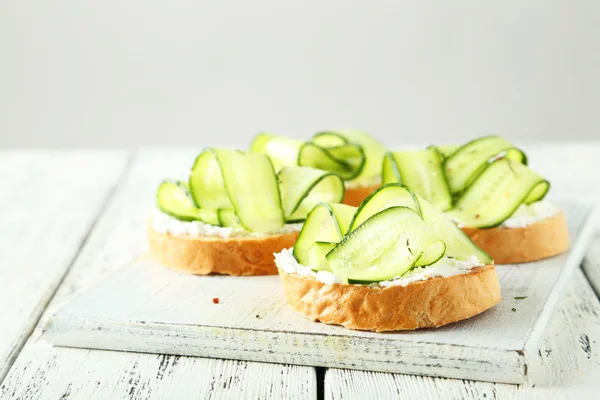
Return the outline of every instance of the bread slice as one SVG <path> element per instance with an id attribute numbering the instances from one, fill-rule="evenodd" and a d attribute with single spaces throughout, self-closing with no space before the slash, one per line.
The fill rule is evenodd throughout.
<path id="1" fill-rule="evenodd" d="M 463 274 L 446 277 L 436 277 L 402 286 L 378 287 L 350 284 L 325 284 L 311 277 L 292 273 L 287 273 L 280 268 L 279 272 L 287 300 L 291 307 L 307 318 L 328 324 L 341 325 L 347 328 L 380 332 L 385 331 L 410 330 L 421 328 L 438 327 L 474 316 L 498 304 L 501 299 L 499 281 L 493 264 L 475 268 Z"/>
<path id="2" fill-rule="evenodd" d="M 343 202 L 344 204 L 356 207 L 360 206 L 363 200 L 367 197 L 374 191 L 382 185 L 379 184 L 375 184 L 373 185 L 350 188 L 346 188 Z"/>
<path id="3" fill-rule="evenodd" d="M 157 233 L 150 224 L 147 230 L 150 252 L 154 259 L 166 266 L 173 269 L 199 275 L 218 274 L 239 275 L 272 275 L 277 274 L 277 269 L 272 254 L 286 248 L 292 247 L 300 232 L 290 232 L 277 235 L 262 237 L 234 237 L 226 238 L 207 236 L 198 237 L 173 235 L 168 233 Z"/>
<path id="4" fill-rule="evenodd" d="M 482 229 L 465 227 L 461 228 L 480 248 L 488 253 L 494 260 L 495 264 L 514 264 L 534 261 L 554 256 L 566 252 L 570 245 L 567 225 L 564 213 L 561 211 L 555 215 L 528 226 L 516 228 L 499 227 L 487 229 Z"/>

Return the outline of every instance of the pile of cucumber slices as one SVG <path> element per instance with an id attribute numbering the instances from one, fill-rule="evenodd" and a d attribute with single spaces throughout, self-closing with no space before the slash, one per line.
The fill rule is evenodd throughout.
<path id="1" fill-rule="evenodd" d="M 200 221 L 207 224 L 218 226 L 241 228 L 250 232 L 270 232 L 278 230 L 287 223 L 303 222 L 310 210 L 319 202 L 341 202 L 344 196 L 344 183 L 341 177 L 334 173 L 309 167 L 289 166 L 283 167 L 276 173 L 270 160 L 265 154 L 245 152 L 229 149 L 206 148 L 197 157 L 192 167 L 188 181 L 165 181 L 160 184 L 157 193 L 157 206 L 162 212 L 182 221 Z"/>
<path id="2" fill-rule="evenodd" d="M 309 213 L 292 253 L 299 263 L 313 269 L 332 272 L 352 283 L 368 283 L 388 280 L 400 277 L 415 268 L 432 265 L 444 257 L 465 260 L 476 257 L 480 264 L 488 264 L 492 261 L 490 256 L 477 247 L 457 226 L 430 203 L 403 184 L 391 183 L 380 188 L 368 197 L 358 208 L 340 204 L 320 203 Z"/>
<path id="3" fill-rule="evenodd" d="M 359 130 L 337 130 L 320 132 L 314 135 L 310 141 L 304 141 L 292 139 L 268 133 L 261 133 L 256 136 L 251 145 L 250 151 L 267 154 L 277 170 L 285 166 L 307 166 L 332 172 L 338 175 L 346 181 L 361 183 L 379 180 L 382 159 L 385 152 L 385 147 L 373 137 L 367 133 Z"/>
<path id="4" fill-rule="evenodd" d="M 499 225 L 509 218 L 523 204 L 527 205 L 543 199 L 549 189 L 549 182 L 541 177 L 528 167 L 526 154 L 503 138 L 496 136 L 486 136 L 471 141 L 461 146 L 431 146 L 424 150 L 387 152 L 383 160 L 382 183 L 400 182 L 410 187 L 434 206 L 462 225 L 477 228 L 491 228 Z"/>

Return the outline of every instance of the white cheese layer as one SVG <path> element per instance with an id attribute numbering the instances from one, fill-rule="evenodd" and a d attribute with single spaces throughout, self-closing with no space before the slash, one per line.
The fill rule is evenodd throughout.
<path id="1" fill-rule="evenodd" d="M 548 201 L 538 201 L 540 202 L 535 202 L 529 205 L 522 204 L 511 217 L 503 222 L 501 226 L 508 228 L 520 228 L 535 224 L 540 221 L 551 217 L 555 215 L 561 210 Z"/>
<path id="2" fill-rule="evenodd" d="M 406 286 L 411 283 L 425 280 L 435 277 L 448 277 L 463 274 L 478 266 L 482 266 L 474 255 L 467 260 L 463 261 L 459 261 L 446 257 L 427 267 L 417 268 L 402 276 L 391 280 L 383 281 L 369 285 L 375 287 Z M 323 271 L 314 272 L 310 267 L 299 264 L 292 253 L 292 249 L 284 249 L 279 253 L 275 253 L 275 261 L 277 266 L 287 273 L 291 273 L 311 277 L 325 284 L 346 283 L 343 278 L 331 272 Z"/>
<path id="3" fill-rule="evenodd" d="M 500 225 L 500 227 L 509 228 L 522 228 L 536 223 L 547 218 L 549 218 L 557 214 L 561 210 L 548 201 L 538 201 L 529 205 L 521 204 L 511 216 Z M 460 228 L 465 226 L 458 220 L 451 218 Z"/>
<path id="4" fill-rule="evenodd" d="M 240 228 L 214 226 L 200 221 L 194 221 L 188 222 L 179 220 L 168 215 L 155 208 L 152 217 L 152 225 L 154 230 L 159 233 L 168 233 L 173 235 L 197 237 L 204 236 L 221 237 L 225 238 L 234 237 L 263 237 L 283 234 L 293 232 L 298 232 L 302 229 L 303 223 L 287 224 L 277 230 L 269 232 L 250 232 Z"/>

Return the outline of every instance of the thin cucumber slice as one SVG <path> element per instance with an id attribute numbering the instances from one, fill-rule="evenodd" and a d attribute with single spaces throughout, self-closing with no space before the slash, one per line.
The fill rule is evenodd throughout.
<path id="1" fill-rule="evenodd" d="M 260 132 L 262 133 L 257 134 L 251 143 L 250 147 L 250 151 L 253 152 L 259 152 L 263 153 L 265 149 L 266 145 L 267 142 L 277 136 L 272 134 L 264 132 Z"/>
<path id="2" fill-rule="evenodd" d="M 400 182 L 401 179 L 394 156 L 393 152 L 386 152 L 383 159 L 382 168 L 382 185 L 387 185 L 385 184 Z"/>
<path id="3" fill-rule="evenodd" d="M 340 229 L 339 224 L 332 208 L 329 204 L 323 203 L 318 203 L 308 215 L 293 249 L 293 254 L 298 262 L 306 266 L 310 266 L 311 259 L 310 254 L 310 248 L 316 242 L 327 242 L 336 243 L 340 241 L 343 236 Z"/>
<path id="4" fill-rule="evenodd" d="M 355 144 L 344 144 L 336 147 L 326 148 L 309 142 L 303 144 L 298 154 L 298 165 L 307 166 L 333 172 L 341 176 L 343 179 L 348 180 L 355 178 L 362 169 L 365 162 L 365 157 L 362 146 Z"/>
<path id="5" fill-rule="evenodd" d="M 337 245 L 337 242 L 315 242 L 310 246 L 309 253 L 309 265 L 313 271 L 331 271 L 328 263 L 326 259 L 326 255 Z"/>
<path id="6" fill-rule="evenodd" d="M 427 225 L 435 231 L 446 245 L 446 256 L 454 258 L 463 261 L 475 256 L 480 263 L 485 264 L 489 264 L 493 261 L 489 255 L 478 247 L 455 223 L 442 213 L 438 211 L 435 207 L 420 196 L 416 195 L 419 204 L 423 219 Z"/>
<path id="7" fill-rule="evenodd" d="M 345 190 L 344 183 L 341 177 L 329 172 L 308 167 L 284 167 L 278 174 L 279 185 L 281 193 L 282 202 L 284 213 L 287 222 L 300 222 L 306 219 L 307 214 L 311 211 L 318 202 L 337 203 L 343 201 Z"/>
<path id="8" fill-rule="evenodd" d="M 510 159 L 520 162 L 526 162 L 527 158 L 523 152 L 517 149 L 508 141 L 498 136 L 488 136 L 476 139 L 462 146 L 446 159 L 444 165 L 444 169 L 449 185 L 450 189 L 453 194 L 461 193 L 467 189 L 469 185 L 473 183 L 475 178 L 482 170 L 491 159 L 503 153 Z"/>
<path id="9" fill-rule="evenodd" d="M 220 149 L 218 156 L 221 168 L 224 184 L 240 224 L 244 228 L 249 231 L 260 232 L 265 232 L 279 229 L 284 225 L 285 221 L 278 182 L 271 162 L 266 155 L 259 153 L 251 153 L 245 154 L 238 151 L 227 149 Z"/>
<path id="10" fill-rule="evenodd" d="M 448 158 L 448 157 L 456 152 L 461 146 L 459 145 L 452 144 L 450 145 L 430 145 L 428 148 L 436 150 L 442 157 L 444 159 Z"/>
<path id="11" fill-rule="evenodd" d="M 417 265 L 418 260 L 424 256 L 429 260 L 438 259 L 443 256 L 445 248 L 438 235 L 428 226 L 415 211 L 407 207 L 389 207 L 374 215 L 349 234 L 325 256 L 332 271 L 338 275 L 354 280 L 367 281 L 380 281 L 392 279 L 403 275 Z"/>
<path id="12" fill-rule="evenodd" d="M 549 189 L 549 183 L 523 164 L 505 158 L 494 161 L 483 171 L 479 177 L 457 201 L 454 209 L 450 210 L 447 215 L 468 227 L 489 228 L 497 226 L 510 217 L 521 204 L 541 200 Z"/>
<path id="13" fill-rule="evenodd" d="M 212 148 L 205 148 L 197 157 L 192 168 L 189 179 L 189 186 L 192 197 L 197 207 L 204 209 L 209 209 L 216 210 L 222 208 L 233 208 L 224 184 L 220 163 L 218 156 L 220 150 Z"/>
<path id="14" fill-rule="evenodd" d="M 224 227 L 242 228 L 239 222 L 238 218 L 233 209 L 218 209 L 217 213 L 220 225 Z"/>
<path id="15" fill-rule="evenodd" d="M 390 207 L 397 206 L 405 206 L 415 211 L 420 217 L 421 213 L 418 201 L 411 189 L 399 183 L 392 183 L 381 187 L 364 200 L 358 209 L 350 225 L 349 232 L 354 231 L 369 218 Z"/>
<path id="16" fill-rule="evenodd" d="M 157 202 L 157 207 L 164 213 L 182 221 L 201 221 L 209 224 L 218 225 L 219 223 L 216 213 L 212 210 L 206 210 L 197 208 L 192 199 L 185 182 L 177 181 L 164 181 L 159 185 L 156 196 Z"/>
<path id="17" fill-rule="evenodd" d="M 352 143 L 360 145 L 364 151 L 365 161 L 357 175 L 352 180 L 355 182 L 370 181 L 380 176 L 383 157 L 386 150 L 382 143 L 366 132 L 360 130 L 350 129 L 340 129 L 330 131 L 317 133 L 312 140 L 316 142 L 319 141 L 318 137 L 329 135 L 331 136 L 336 135 L 345 139 L 347 143 Z"/>
<path id="18" fill-rule="evenodd" d="M 403 184 L 409 186 L 413 191 L 426 199 L 438 209 L 444 211 L 452 208 L 452 196 L 444 172 L 442 164 L 442 159 L 437 150 L 431 148 L 424 150 L 401 151 L 386 155 L 384 163 L 393 163 L 392 169 L 396 178 Z M 389 182 L 389 172 L 383 182 Z"/>
<path id="19" fill-rule="evenodd" d="M 329 204 L 337 221 L 340 231 L 342 237 L 345 236 L 349 228 L 353 218 L 358 209 L 359 208 L 343 204 Z"/>
<path id="20" fill-rule="evenodd" d="M 300 165 L 299 160 L 300 152 L 305 143 L 302 141 L 279 136 L 275 136 L 264 143 L 263 153 L 267 154 L 271 160 L 276 171 L 278 171 L 285 166 L 296 166 Z"/>

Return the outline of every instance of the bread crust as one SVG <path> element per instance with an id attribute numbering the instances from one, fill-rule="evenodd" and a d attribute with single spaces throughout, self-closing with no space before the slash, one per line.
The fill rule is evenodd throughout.
<path id="1" fill-rule="evenodd" d="M 438 327 L 474 316 L 498 304 L 501 299 L 498 277 L 493 264 L 475 268 L 467 273 L 444 278 L 436 277 L 408 284 L 407 286 L 377 287 L 348 284 L 325 284 L 311 277 L 287 273 L 279 268 L 279 272 L 287 300 L 292 308 L 307 318 L 328 324 L 341 325 L 350 329 L 381 332 L 386 331 L 409 330 L 432 327 Z"/>
<path id="2" fill-rule="evenodd" d="M 376 184 L 362 187 L 348 188 L 345 189 L 345 194 L 343 202 L 344 204 L 356 207 L 360 206 L 363 200 L 367 197 L 374 191 L 382 185 Z"/>
<path id="3" fill-rule="evenodd" d="M 511 228 L 499 227 L 487 229 L 465 227 L 461 228 L 479 247 L 491 256 L 496 264 L 514 264 L 534 261 L 554 256 L 566 252 L 569 248 L 570 244 L 565 214 L 561 211 L 555 215 L 528 226 L 520 228 Z"/>
<path id="4" fill-rule="evenodd" d="M 277 268 L 275 264 L 273 254 L 285 248 L 292 247 L 300 232 L 292 232 L 278 235 L 263 237 L 236 237 L 226 238 L 205 236 L 201 237 L 180 236 L 156 232 L 150 224 L 147 231 L 150 253 L 154 259 L 169 268 L 197 275 L 220 274 L 225 274 L 237 276 L 246 275 L 272 275 L 277 274 Z"/>

